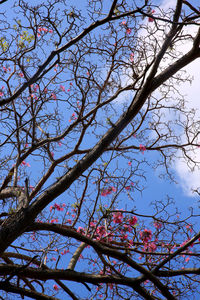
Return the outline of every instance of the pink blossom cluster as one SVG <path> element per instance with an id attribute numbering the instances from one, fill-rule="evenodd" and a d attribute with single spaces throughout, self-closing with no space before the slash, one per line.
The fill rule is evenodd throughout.
<path id="1" fill-rule="evenodd" d="M 125 27 L 126 29 L 126 34 L 129 34 L 127 35 L 131 34 L 132 31 L 131 28 L 130 29 L 127 25 L 127 23 L 124 19 L 121 23 L 121 25 Z"/>
<path id="2" fill-rule="evenodd" d="M 131 53 L 130 56 L 130 61 L 133 62 L 134 60 L 134 53 Z"/>
<path id="3" fill-rule="evenodd" d="M 45 28 L 46 27 L 39 27 L 38 30 L 37 36 L 40 37 L 42 33 L 53 33 L 53 30 Z"/>
<path id="4" fill-rule="evenodd" d="M 101 194 L 102 196 L 106 196 L 112 193 L 112 192 L 116 192 L 116 188 L 112 186 L 113 187 L 110 187 L 102 189 Z"/>
<path id="5" fill-rule="evenodd" d="M 105 226 L 101 225 L 103 226 L 98 226 L 96 230 L 96 235 L 97 233 L 96 238 L 97 240 L 101 240 L 102 238 L 106 236 L 107 232 L 106 231 Z"/>
<path id="6" fill-rule="evenodd" d="M 3 86 L 2 85 L 0 92 L 0 96 L 1 98 L 4 94 L 3 91 L 5 87 Z"/>
<path id="7" fill-rule="evenodd" d="M 125 190 L 129 191 L 133 188 L 134 184 L 135 183 L 131 182 L 130 185 L 125 186 Z"/>
<path id="8" fill-rule="evenodd" d="M 55 284 L 54 283 L 53 288 L 56 292 L 57 291 L 59 290 L 59 287 Z"/>
<path id="9" fill-rule="evenodd" d="M 30 167 L 30 164 L 24 161 L 22 161 L 21 165 L 23 166 Z"/>
<path id="10" fill-rule="evenodd" d="M 128 221 L 129 221 L 129 225 L 133 226 L 136 225 L 138 220 L 136 216 L 131 217 Z"/>
<path id="11" fill-rule="evenodd" d="M 153 22 L 155 20 L 153 18 L 149 17 L 148 20 L 149 22 Z M 152 10 L 151 12 L 152 16 L 155 12 L 155 10 Z"/>
<path id="12" fill-rule="evenodd" d="M 52 92 L 51 94 L 51 98 L 54 100 L 56 100 L 57 99 L 56 94 Z"/>
<path id="13" fill-rule="evenodd" d="M 116 212 L 118 213 L 114 213 L 113 216 L 113 223 L 117 224 L 121 224 L 123 220 L 123 213 L 121 212 Z"/>
<path id="14" fill-rule="evenodd" d="M 63 211 L 66 206 L 66 204 L 65 203 L 61 204 L 58 204 L 56 203 L 52 206 L 50 206 L 50 213 L 52 210 Z"/>
<path id="15" fill-rule="evenodd" d="M 151 252 L 155 252 L 157 248 L 157 246 L 155 242 L 151 242 L 149 243 L 145 243 L 144 248 L 145 251 Z"/>
<path id="16" fill-rule="evenodd" d="M 72 113 L 71 118 L 70 120 L 69 118 L 69 122 L 71 122 L 71 120 L 76 120 L 77 118 L 76 114 L 74 113 Z"/>
<path id="17" fill-rule="evenodd" d="M 77 232 L 82 233 L 80 234 L 85 234 L 85 229 L 83 227 L 79 226 L 77 230 Z"/>
<path id="18" fill-rule="evenodd" d="M 24 77 L 24 74 L 21 72 L 20 73 L 19 71 L 18 76 L 22 78 Z"/>
<path id="19" fill-rule="evenodd" d="M 61 253 L 61 255 L 65 255 L 65 254 L 69 253 L 69 250 L 64 249 Z"/>
<path id="20" fill-rule="evenodd" d="M 58 218 L 53 218 L 55 219 L 51 219 L 50 223 L 58 223 Z"/>
<path id="21" fill-rule="evenodd" d="M 148 243 L 152 238 L 152 231 L 148 229 L 144 229 L 143 231 L 140 231 L 140 234 L 139 232 L 141 240 L 145 243 Z"/>
<path id="22" fill-rule="evenodd" d="M 11 72 L 11 68 L 10 67 L 6 68 L 4 65 L 2 68 L 5 73 L 10 72 Z"/>
<path id="23" fill-rule="evenodd" d="M 31 90 L 32 88 L 34 92 L 37 92 L 38 88 L 39 90 L 39 85 L 37 84 L 33 84 L 29 87 L 31 87 Z"/>
<path id="24" fill-rule="evenodd" d="M 142 153 L 143 155 L 145 150 L 146 152 L 146 147 L 144 145 L 140 144 L 139 147 L 139 148 Z"/>
<path id="25" fill-rule="evenodd" d="M 60 89 L 64 92 L 66 91 L 65 87 L 62 85 L 60 85 Z M 70 92 L 70 89 L 72 85 L 71 81 L 70 83 L 70 88 L 67 89 L 67 92 Z"/>
<path id="26" fill-rule="evenodd" d="M 162 223 L 158 222 L 154 222 L 154 224 L 153 224 L 156 229 L 160 229 L 162 227 Z"/>

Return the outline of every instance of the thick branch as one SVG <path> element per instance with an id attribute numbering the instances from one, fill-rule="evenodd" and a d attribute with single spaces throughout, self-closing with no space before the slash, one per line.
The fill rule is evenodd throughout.
<path id="1" fill-rule="evenodd" d="M 41 264 L 41 262 L 35 258 L 33 258 L 29 256 L 23 254 L 11 252 L 5 252 L 7 253 L 3 253 L 1 257 L 4 259 L 12 257 L 24 260 L 30 262 L 30 261 L 39 267 L 39 266 L 43 269 L 49 270 L 47 269 L 49 269 L 45 264 Z M 78 298 L 73 294 L 69 288 L 58 279 L 54 279 L 57 284 L 74 300 L 78 300 Z"/>
<path id="2" fill-rule="evenodd" d="M 159 271 L 156 273 L 157 276 L 162 277 L 172 277 L 176 276 L 187 275 L 191 274 L 192 275 L 197 274 L 195 275 L 200 275 L 200 268 L 187 268 L 185 269 L 175 270 Z"/>
<path id="3" fill-rule="evenodd" d="M 7 292 L 12 293 L 29 297 L 33 299 L 50 300 L 58 300 L 58 298 L 47 296 L 41 293 L 34 291 L 19 287 L 13 285 L 7 282 L 0 281 L 0 290 L 3 290 Z M 15 268 L 16 270 L 16 267 L 14 267 L 13 272 Z"/>

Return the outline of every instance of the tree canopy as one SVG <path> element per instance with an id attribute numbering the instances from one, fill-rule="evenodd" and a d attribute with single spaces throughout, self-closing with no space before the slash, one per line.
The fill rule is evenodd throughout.
<path id="1" fill-rule="evenodd" d="M 199 294 L 199 253 L 200 235 L 197 224 L 199 214 L 192 209 L 182 216 L 176 207 L 176 199 L 167 194 L 164 199 L 159 198 L 159 181 L 165 189 L 179 180 L 173 166 L 177 160 L 185 163 L 191 171 L 200 168 L 198 157 L 200 124 L 197 111 L 187 102 L 181 87 L 194 79 L 186 71 L 188 66 L 200 58 L 200 11 L 197 1 L 178 0 L 174 1 L 142 0 L 101 0 L 67 1 L 63 0 L 33 1 L 5 1 L 0 1 L 1 14 L 0 55 L 1 66 L 0 71 L 0 177 L 1 181 L 0 192 L 0 281 L 1 299 L 31 298 L 36 299 L 188 299 Z M 151 181 L 154 198 L 154 203 L 141 200 Z M 199 197 L 200 185 L 193 192 Z M 161 178 L 156 184 L 155 177 Z"/>

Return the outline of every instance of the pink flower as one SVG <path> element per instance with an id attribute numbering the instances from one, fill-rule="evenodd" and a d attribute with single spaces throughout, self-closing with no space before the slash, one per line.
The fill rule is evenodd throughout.
<path id="1" fill-rule="evenodd" d="M 62 85 L 60 85 L 60 89 L 64 92 L 65 92 L 65 87 Z"/>
<path id="2" fill-rule="evenodd" d="M 131 166 L 132 164 L 131 160 L 130 162 L 129 160 L 128 165 Z"/>
<path id="3" fill-rule="evenodd" d="M 153 242 L 146 244 L 145 245 L 144 249 L 147 251 L 151 252 L 155 252 L 155 251 L 157 248 L 156 244 Z"/>
<path id="4" fill-rule="evenodd" d="M 126 186 L 125 188 L 126 190 L 130 190 L 132 188 L 130 186 Z"/>
<path id="5" fill-rule="evenodd" d="M 34 231 L 31 236 L 30 236 L 33 241 L 36 240 L 35 233 Z"/>
<path id="6" fill-rule="evenodd" d="M 116 192 L 116 188 L 112 186 L 111 188 L 113 192 Z"/>
<path id="7" fill-rule="evenodd" d="M 50 28 L 49 33 L 53 33 L 53 29 L 52 31 Z"/>
<path id="8" fill-rule="evenodd" d="M 3 92 L 0 91 L 0 97 L 4 96 L 3 95 Z"/>
<path id="9" fill-rule="evenodd" d="M 132 227 L 133 226 L 136 224 L 138 220 L 136 216 L 133 216 L 130 220 L 129 218 L 129 223 Z"/>
<path id="10" fill-rule="evenodd" d="M 149 22 L 153 22 L 155 20 L 153 18 L 149 17 L 148 20 Z M 155 11 L 156 10 L 152 10 L 151 12 L 152 16 L 153 14 Z"/>
<path id="11" fill-rule="evenodd" d="M 78 119 L 77 118 L 75 113 L 72 113 L 71 119 L 72 118 L 74 120 Z"/>
<path id="12" fill-rule="evenodd" d="M 129 28 L 126 29 L 126 34 L 129 34 L 127 35 L 131 34 L 131 31 L 133 31 Z"/>
<path id="13" fill-rule="evenodd" d="M 124 20 L 120 23 L 125 26 L 126 25 L 126 21 Z"/>
<path id="14" fill-rule="evenodd" d="M 53 288 L 54 290 L 58 291 L 59 289 L 57 285 L 55 284 L 54 283 Z"/>
<path id="15" fill-rule="evenodd" d="M 187 257 L 185 260 L 187 263 L 190 259 L 190 257 Z"/>
<path id="16" fill-rule="evenodd" d="M 116 188 L 114 187 L 109 187 L 106 189 L 102 189 L 101 194 L 102 196 L 106 196 L 112 193 L 112 192 L 116 192 Z"/>
<path id="17" fill-rule="evenodd" d="M 120 238 L 121 241 L 123 242 L 123 241 L 127 240 L 128 236 L 127 234 L 123 234 Z"/>
<path id="18" fill-rule="evenodd" d="M 118 213 L 114 213 L 113 216 L 113 222 L 116 224 L 118 224 L 122 223 L 123 218 L 123 214 L 120 212 L 116 212 Z"/>
<path id="19" fill-rule="evenodd" d="M 99 240 L 103 238 L 106 234 L 106 231 L 104 226 L 99 226 L 99 228 L 98 226 L 96 230 L 97 236 L 97 240 Z"/>
<path id="20" fill-rule="evenodd" d="M 103 196 L 107 196 L 107 195 L 111 193 L 107 191 L 109 190 L 105 189 L 102 189 L 101 194 Z"/>
<path id="21" fill-rule="evenodd" d="M 62 208 L 59 204 L 55 203 L 53 207 L 55 207 L 53 208 L 59 211 L 63 211 L 64 210 L 63 207 Z"/>
<path id="22" fill-rule="evenodd" d="M 160 229 L 162 226 L 163 225 L 159 222 L 154 222 L 154 224 L 153 224 L 155 228 Z"/>
<path id="23" fill-rule="evenodd" d="M 130 56 L 130 61 L 133 62 L 134 60 L 134 53 L 131 53 Z M 134 134 L 133 136 L 135 136 Z"/>
<path id="24" fill-rule="evenodd" d="M 55 100 L 57 99 L 55 93 L 51 93 L 51 97 Z"/>
<path id="25" fill-rule="evenodd" d="M 80 110 L 81 107 L 79 103 L 81 102 L 77 101 L 77 106 Z"/>
<path id="26" fill-rule="evenodd" d="M 141 240 L 146 243 L 151 240 L 152 236 L 152 234 L 151 230 L 145 229 L 142 231 L 140 231 L 140 234 L 139 232 Z"/>
<path id="27" fill-rule="evenodd" d="M 65 254 L 69 253 L 69 250 L 64 249 L 64 250 L 62 253 L 61 251 L 61 255 L 65 255 Z"/>
<path id="28" fill-rule="evenodd" d="M 77 230 L 77 232 L 81 232 L 79 233 L 84 234 L 85 233 L 84 228 L 79 226 Z"/>
<path id="29" fill-rule="evenodd" d="M 148 20 L 149 22 L 153 22 L 155 20 L 153 18 L 149 17 Z"/>
<path id="30" fill-rule="evenodd" d="M 185 226 L 187 227 L 185 228 L 189 231 L 190 231 L 191 234 L 193 230 L 192 227 L 192 226 L 193 225 L 189 224 Z"/>
<path id="31" fill-rule="evenodd" d="M 21 161 L 23 162 L 20 164 L 25 166 L 26 164 L 26 162 L 25 161 Z"/>
<path id="32" fill-rule="evenodd" d="M 18 76 L 22 78 L 24 77 L 24 75 L 21 71 L 19 74 L 18 72 Z"/>
<path id="33" fill-rule="evenodd" d="M 38 32 L 43 32 L 47 33 L 48 31 L 48 29 L 44 27 L 42 28 L 43 27 L 39 27 L 38 30 Z"/>
<path id="34" fill-rule="evenodd" d="M 90 222 L 90 227 L 92 228 L 96 227 L 96 224 L 94 222 Z"/>
<path id="35" fill-rule="evenodd" d="M 139 148 L 142 153 L 143 155 L 145 150 L 146 152 L 146 147 L 141 144 L 140 143 Z"/>
<path id="36" fill-rule="evenodd" d="M 58 218 L 54 218 L 56 219 L 53 219 L 49 222 L 52 223 L 58 223 Z"/>
<path id="37" fill-rule="evenodd" d="M 126 224 L 123 224 L 124 230 L 124 231 L 128 231 L 131 232 L 132 230 L 131 226 Z"/>

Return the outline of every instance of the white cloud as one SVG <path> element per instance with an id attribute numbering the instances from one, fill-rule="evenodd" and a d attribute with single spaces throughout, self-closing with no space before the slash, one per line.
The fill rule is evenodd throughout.
<path id="1" fill-rule="evenodd" d="M 177 87 L 182 95 L 184 95 L 184 99 L 187 103 L 187 110 L 195 109 L 196 113 L 196 117 L 193 121 L 198 122 L 200 119 L 200 59 L 197 59 L 189 65 L 184 69 L 187 73 L 193 79 L 191 83 L 187 81 L 183 82 Z M 179 184 L 182 188 L 185 194 L 191 197 L 197 195 L 192 192 L 196 189 L 200 188 L 200 171 L 197 167 L 192 170 L 189 168 L 186 160 L 176 158 L 172 168 L 176 173 L 179 179 Z M 191 49 L 192 45 L 192 39 L 185 38 L 187 39 L 180 41 L 178 45 L 172 52 L 177 53 L 181 56 L 186 53 Z M 149 36 L 149 31 L 154 28 L 154 23 L 148 23 L 147 17 L 143 22 L 148 25 L 148 31 L 144 27 L 139 31 L 139 36 L 144 38 Z M 175 0 L 166 0 L 161 3 L 159 8 L 165 12 L 175 7 Z M 194 37 L 197 30 L 197 26 L 193 25 L 185 26 L 184 33 L 188 36 Z M 127 97 L 130 97 L 130 91 L 126 91 L 117 98 L 117 103 L 123 103 Z M 198 148 L 190 153 L 191 157 L 200 162 L 200 148 Z M 165 68 L 172 63 L 172 59 L 169 55 L 161 64 L 161 68 Z M 163 38 L 163 31 L 161 30 L 156 32 L 156 37 L 162 44 Z M 166 122 L 173 118 L 166 110 L 165 114 L 165 118 Z M 185 142 L 186 138 L 184 132 L 180 132 L 182 142 Z M 165 23 L 159 22 L 159 26 L 164 26 L 164 30 L 169 31 Z M 124 75 L 124 79 L 123 82 L 130 83 L 128 77 Z M 155 96 L 159 97 L 160 93 L 156 90 Z M 173 94 L 172 96 L 172 104 L 174 104 Z M 177 59 L 176 56 L 173 60 Z M 151 58 L 151 55 L 148 56 Z"/>
<path id="2" fill-rule="evenodd" d="M 185 99 L 187 102 L 187 109 L 191 109 L 195 108 L 196 114 L 194 121 L 197 122 L 200 120 L 200 109 L 199 111 L 200 105 L 200 58 L 189 65 L 186 69 L 189 74 L 193 76 L 193 80 L 190 86 L 188 82 L 181 85 L 180 88 L 182 93 L 186 95 Z M 196 168 L 191 171 L 187 165 L 186 161 L 182 161 L 177 159 L 175 162 L 174 168 L 178 175 L 180 179 L 180 183 L 185 193 L 189 196 L 196 196 L 192 191 L 200 187 L 200 169 Z M 196 161 L 200 161 L 200 148 L 197 148 L 191 155 Z M 182 138 L 184 142 L 184 137 L 182 137 Z"/>
<path id="3" fill-rule="evenodd" d="M 194 109 L 196 113 L 195 117 L 192 121 L 197 123 L 200 122 L 200 59 L 198 59 L 193 62 L 183 69 L 190 78 L 193 78 L 191 82 L 187 81 L 183 81 L 177 88 L 184 97 L 186 107 L 188 111 Z M 176 158 L 172 168 L 176 173 L 179 179 L 179 184 L 183 190 L 186 195 L 192 197 L 196 195 L 193 191 L 200 188 L 200 170 L 197 166 L 195 167 L 190 164 L 190 168 L 188 165 L 188 161 L 185 159 Z M 184 32 L 186 39 L 176 44 L 176 48 L 171 51 L 181 56 L 186 53 L 191 49 L 192 45 L 192 37 L 194 37 L 198 29 L 198 27 L 194 25 L 190 25 L 185 27 Z M 170 1 L 166 0 L 160 5 L 160 9 L 166 12 L 168 10 L 175 7 L 175 1 L 173 0 Z M 177 59 L 177 55 L 173 60 L 169 54 L 161 63 L 161 68 L 165 68 Z M 200 148 L 196 148 L 195 150 L 189 152 L 190 157 L 196 161 L 200 162 Z M 166 121 L 173 120 L 173 115 L 166 111 L 162 116 L 162 121 Z M 156 34 L 156 39 L 162 43 L 163 39 L 163 31 L 158 31 Z M 186 140 L 186 136 L 183 131 L 179 133 L 183 144 Z M 144 37 L 148 35 L 145 28 L 139 33 Z M 174 103 L 176 96 L 172 95 L 171 101 L 171 105 L 174 105 Z M 161 95 L 158 90 L 154 94 L 155 97 L 159 98 Z M 158 22 L 159 26 L 163 26 L 164 22 Z M 154 27 L 154 22 L 147 25 Z M 179 116 L 184 123 L 184 116 Z M 168 100 L 168 105 L 170 105 L 169 98 Z M 148 23 L 147 19 L 144 23 Z M 168 30 L 166 25 L 166 30 Z M 200 143 L 200 136 L 199 141 Z"/>
<path id="4" fill-rule="evenodd" d="M 193 79 L 191 83 L 187 82 L 182 83 L 179 87 L 181 94 L 185 96 L 185 101 L 187 101 L 187 109 L 195 109 L 196 113 L 195 117 L 194 122 L 198 122 L 200 119 L 200 59 L 197 59 L 185 68 L 186 71 Z M 196 167 L 191 171 L 187 164 L 186 160 L 182 160 L 177 158 L 173 167 L 177 174 L 179 178 L 179 183 L 185 193 L 189 196 L 193 196 L 197 195 L 192 192 L 200 187 L 200 169 Z M 180 52 L 184 53 L 188 52 L 191 48 L 191 40 L 188 40 L 181 43 L 176 50 L 180 51 Z M 194 36 L 197 31 L 197 26 L 191 25 L 184 30 L 185 34 L 189 35 Z M 190 153 L 190 154 L 196 161 L 200 161 L 200 148 L 197 149 Z M 166 9 L 174 6 L 175 1 L 171 1 L 165 0 L 161 6 L 164 9 Z M 182 134 L 182 141 L 184 142 L 185 138 L 184 134 Z"/>

